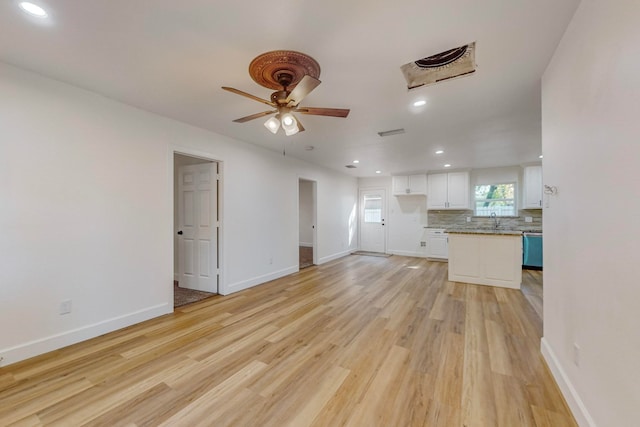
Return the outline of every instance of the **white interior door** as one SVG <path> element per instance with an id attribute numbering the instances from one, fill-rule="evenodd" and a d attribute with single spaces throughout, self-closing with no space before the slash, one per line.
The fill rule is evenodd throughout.
<path id="1" fill-rule="evenodd" d="M 179 287 L 217 293 L 218 270 L 217 241 L 217 162 L 196 165 L 183 166 L 178 169 L 179 177 L 178 195 L 179 201 L 178 209 L 179 225 L 178 237 L 179 267 Z"/>
<path id="2" fill-rule="evenodd" d="M 360 191 L 360 250 L 364 251 L 385 253 L 386 248 L 386 241 L 385 224 L 386 206 L 385 189 L 378 189 L 376 190 L 364 190 Z"/>

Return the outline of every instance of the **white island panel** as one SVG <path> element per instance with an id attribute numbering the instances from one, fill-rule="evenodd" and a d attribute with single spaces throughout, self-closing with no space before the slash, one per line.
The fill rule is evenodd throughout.
<path id="1" fill-rule="evenodd" d="M 453 281 L 510 288 L 519 289 L 522 281 L 522 239 L 520 235 L 450 233 L 449 238 L 449 281 Z"/>

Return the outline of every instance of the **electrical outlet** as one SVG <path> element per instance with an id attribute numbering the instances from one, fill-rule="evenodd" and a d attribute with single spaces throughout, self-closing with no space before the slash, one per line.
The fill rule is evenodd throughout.
<path id="1" fill-rule="evenodd" d="M 466 222 L 471 222 L 471 217 L 467 216 L 466 218 Z"/>
<path id="2" fill-rule="evenodd" d="M 533 218 L 530 216 L 526 216 L 525 218 L 525 222 L 527 223 L 531 223 L 533 222 Z"/>
<path id="3" fill-rule="evenodd" d="M 420 244 L 421 247 L 426 247 L 426 241 L 421 241 Z"/>
<path id="4" fill-rule="evenodd" d="M 59 314 L 62 315 L 71 313 L 72 309 L 72 300 L 65 300 L 60 303 L 59 310 Z"/>
<path id="5" fill-rule="evenodd" d="M 578 368 L 580 365 L 580 346 L 576 343 L 574 343 L 573 346 L 573 355 L 574 363 Z"/>

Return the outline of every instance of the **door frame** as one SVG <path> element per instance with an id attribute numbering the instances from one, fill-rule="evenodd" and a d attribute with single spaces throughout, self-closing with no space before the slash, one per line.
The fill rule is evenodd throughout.
<path id="1" fill-rule="evenodd" d="M 313 201 L 312 214 L 313 230 L 312 235 L 313 265 L 318 265 L 317 235 L 318 226 L 317 221 L 317 211 L 318 207 L 317 198 L 317 180 L 300 175 L 298 175 L 296 184 L 297 190 L 296 194 L 297 218 L 296 222 L 298 226 L 297 231 L 296 252 L 298 254 L 300 238 L 299 228 L 300 224 L 300 201 L 299 197 L 300 191 L 300 180 L 308 181 L 312 183 L 312 203 Z M 299 262 L 298 264 L 298 272 L 299 270 Z"/>
<path id="2" fill-rule="evenodd" d="M 360 187 L 358 190 L 358 200 L 357 204 L 358 210 L 358 250 L 362 250 L 361 241 L 364 208 L 362 204 L 363 196 L 363 192 L 374 191 L 379 191 L 383 192 L 384 203 L 383 204 L 382 213 L 385 225 L 384 228 L 384 253 L 387 254 L 388 238 L 388 203 L 387 199 L 389 192 L 388 188 L 384 187 Z"/>
<path id="3" fill-rule="evenodd" d="M 176 276 L 179 272 L 175 271 L 174 264 L 175 254 L 176 249 L 174 241 L 175 232 L 174 225 L 178 219 L 175 216 L 174 208 L 176 201 L 174 197 L 175 176 L 174 169 L 174 155 L 178 154 L 217 163 L 218 167 L 217 210 L 219 226 L 217 239 L 218 273 L 217 294 L 222 295 L 226 295 L 225 266 L 224 249 L 224 208 L 223 203 L 224 197 L 224 162 L 207 152 L 189 148 L 177 146 L 170 146 L 168 158 L 169 170 L 169 196 L 171 217 L 172 219 L 170 226 L 171 238 L 171 261 L 172 269 L 171 294 L 173 299 L 173 282 Z"/>

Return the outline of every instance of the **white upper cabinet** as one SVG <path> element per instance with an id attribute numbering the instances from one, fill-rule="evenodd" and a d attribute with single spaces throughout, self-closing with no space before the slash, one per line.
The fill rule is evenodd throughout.
<path id="1" fill-rule="evenodd" d="M 528 166 L 524 168 L 524 188 L 523 209 L 542 209 L 543 191 L 542 166 Z"/>
<path id="2" fill-rule="evenodd" d="M 448 173 L 442 173 L 440 174 L 436 174 L 428 175 L 427 207 L 429 209 L 446 209 L 448 202 Z"/>
<path id="3" fill-rule="evenodd" d="M 469 209 L 469 201 L 470 197 L 469 186 L 469 173 L 465 171 L 463 172 L 457 172 L 433 174 L 428 175 L 427 204 L 427 209 Z"/>
<path id="4" fill-rule="evenodd" d="M 394 196 L 407 195 L 427 195 L 427 178 L 426 174 L 416 174 L 418 175 L 400 176 L 392 176 L 392 191 Z"/>
<path id="5" fill-rule="evenodd" d="M 448 174 L 448 209 L 468 209 L 470 196 L 469 185 L 469 172 L 456 172 Z"/>

